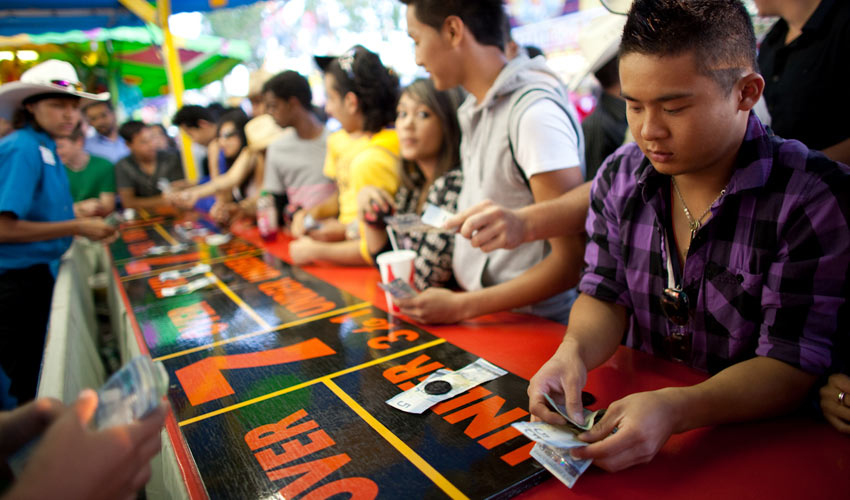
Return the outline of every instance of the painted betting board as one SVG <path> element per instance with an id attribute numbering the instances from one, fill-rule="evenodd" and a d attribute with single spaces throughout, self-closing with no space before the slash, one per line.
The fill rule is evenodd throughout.
<path id="1" fill-rule="evenodd" d="M 170 377 L 169 397 L 179 431 L 176 445 L 186 447 L 181 468 L 195 472 L 209 498 L 329 498 L 341 495 L 356 498 L 480 498 L 509 497 L 549 477 L 528 454 L 533 444 L 511 427 L 512 422 L 528 419 L 527 381 L 510 373 L 433 407 L 422 415 L 404 414 L 384 402 L 441 368 L 458 369 L 474 361 L 477 357 L 418 327 L 393 316 L 236 237 L 220 245 L 207 245 L 204 233 L 217 231 L 208 223 L 192 215 L 185 219 L 157 217 L 121 225 L 120 237 L 110 248 L 129 311 L 137 326 L 138 338 L 154 359 L 162 361 Z M 200 262 L 211 265 L 208 273 L 162 281 L 161 272 L 188 270 Z M 205 278 L 211 283 L 191 293 L 171 296 L 167 289 Z M 176 251 L 150 255 L 150 248 L 186 243 Z"/>

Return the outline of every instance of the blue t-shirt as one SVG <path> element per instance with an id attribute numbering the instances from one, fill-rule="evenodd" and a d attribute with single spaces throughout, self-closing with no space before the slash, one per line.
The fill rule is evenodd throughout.
<path id="1" fill-rule="evenodd" d="M 0 213 L 11 212 L 20 220 L 35 222 L 56 222 L 74 219 L 73 202 L 64 166 L 56 153 L 55 142 L 45 133 L 36 131 L 28 126 L 0 139 Z M 0 243 L 0 273 L 13 269 L 22 269 L 38 264 L 46 264 L 60 257 L 70 246 L 73 237 L 63 237 L 55 239 L 23 243 Z"/>

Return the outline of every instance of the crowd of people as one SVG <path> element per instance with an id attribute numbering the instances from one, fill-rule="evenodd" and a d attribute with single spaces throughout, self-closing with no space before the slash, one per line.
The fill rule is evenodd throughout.
<path id="1" fill-rule="evenodd" d="M 402 314 L 421 324 L 452 323 L 503 310 L 534 314 L 570 325 L 559 348 L 531 380 L 528 390 L 532 417 L 559 425 L 565 420 L 546 405 L 545 394 L 564 404 L 574 421 L 583 422 L 581 394 L 588 372 L 606 361 L 621 344 L 709 373 L 705 383 L 630 395 L 610 405 L 604 418 L 580 438 L 591 444 L 572 453 L 612 472 L 651 460 L 671 435 L 703 426 L 760 419 L 816 405 L 836 430 L 850 434 L 850 358 L 848 292 L 850 264 L 850 125 L 840 119 L 850 102 L 839 87 L 848 68 L 838 60 L 850 50 L 850 4 L 829 0 L 807 2 L 807 11 L 789 0 L 756 0 L 761 14 L 781 16 L 758 52 L 752 22 L 740 0 L 635 0 L 626 19 L 617 55 L 593 69 L 603 88 L 598 111 L 581 124 L 561 80 L 541 55 L 531 57 L 511 39 L 502 0 L 403 0 L 417 63 L 431 75 L 400 89 L 397 75 L 361 45 L 335 58 L 321 59 L 327 112 L 342 128 L 330 131 L 304 76 L 292 71 L 263 76 L 252 96 L 252 117 L 240 110 L 185 105 L 172 121 L 194 141 L 205 178 L 186 181 L 180 154 L 160 126 L 131 120 L 118 127 L 107 95 L 84 93 L 71 64 L 47 60 L 0 88 L 0 110 L 15 110 L 15 129 L 0 141 L 0 328 L 0 387 L 12 412 L 0 415 L 0 452 L 17 447 L 10 433 L 25 424 L 32 436 L 46 431 L 38 459 L 49 465 L 66 440 L 89 450 L 120 451 L 107 435 L 85 430 L 94 400 L 86 393 L 72 406 L 34 399 L 53 284 L 52 265 L 78 236 L 108 243 L 117 230 L 103 219 L 119 206 L 138 209 L 166 206 L 204 211 L 221 224 L 256 215 L 260 195 L 273 196 L 282 226 L 291 234 L 290 254 L 293 264 L 373 265 L 377 256 L 391 248 L 384 217 L 391 214 L 421 214 L 428 203 L 455 214 L 442 231 L 411 233 L 398 241 L 415 252 L 415 297 L 395 300 Z M 143 465 L 158 450 L 151 428 L 161 427 L 165 409 L 139 423 L 113 430 L 112 440 L 145 450 L 115 463 L 115 491 L 130 492 L 147 478 Z M 765 101 L 771 126 L 754 110 Z M 13 488 L 35 488 L 24 474 Z"/>

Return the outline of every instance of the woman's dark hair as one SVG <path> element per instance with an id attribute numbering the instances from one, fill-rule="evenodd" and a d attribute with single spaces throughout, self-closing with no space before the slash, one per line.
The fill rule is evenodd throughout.
<path id="1" fill-rule="evenodd" d="M 396 116 L 396 107 L 399 96 L 399 84 L 398 77 L 381 63 L 379 56 L 360 46 L 355 46 L 345 54 L 337 58 L 329 64 L 326 72 L 334 76 L 335 88 L 343 97 L 350 91 L 358 97 L 359 108 L 364 118 L 364 128 L 367 132 L 376 133 L 392 124 Z"/>
<path id="2" fill-rule="evenodd" d="M 631 7 L 623 32 L 619 53 L 620 57 L 633 53 L 654 56 L 675 56 L 689 52 L 693 53 L 697 68 L 700 73 L 716 81 L 725 92 L 729 92 L 744 72 L 758 71 L 756 56 L 756 40 L 752 23 L 747 10 L 740 0 L 635 0 Z"/>
<path id="3" fill-rule="evenodd" d="M 430 79 L 417 79 L 402 91 L 402 95 L 407 95 L 428 108 L 439 120 L 442 132 L 442 141 L 438 157 L 437 166 L 434 175 L 435 179 L 460 165 L 460 140 L 461 134 L 457 116 L 457 110 L 464 98 L 463 91 L 458 88 L 445 91 L 438 91 Z M 401 165 L 401 180 L 403 185 L 410 190 L 427 187 L 425 178 L 421 171 L 414 161 L 403 159 Z"/>
<path id="4" fill-rule="evenodd" d="M 218 138 L 222 127 L 226 123 L 232 123 L 236 132 L 240 139 L 242 146 L 239 152 L 247 146 L 247 139 L 245 133 L 245 126 L 249 119 L 247 115 L 241 110 L 236 109 L 226 112 L 221 116 L 217 124 L 217 128 L 216 133 Z M 226 158 L 227 166 L 230 167 L 238 156 L 238 154 L 231 158 Z"/>

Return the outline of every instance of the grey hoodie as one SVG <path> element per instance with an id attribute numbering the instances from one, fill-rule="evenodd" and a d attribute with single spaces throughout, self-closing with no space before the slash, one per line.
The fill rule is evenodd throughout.
<path id="1" fill-rule="evenodd" d="M 572 123 L 579 124 L 562 83 L 541 57 L 532 59 L 522 56 L 510 61 L 501 72 L 481 103 L 477 103 L 474 95 L 470 95 L 457 111 L 462 132 L 461 159 L 464 180 L 457 207 L 458 213 L 486 199 L 511 209 L 518 208 L 535 203 L 527 181 L 530 175 L 521 173 L 511 154 L 508 137 L 509 121 L 519 122 L 523 110 L 538 99 L 526 99 L 516 102 L 520 95 L 533 88 L 544 88 L 550 90 L 547 94 L 559 99 L 563 107 L 572 113 Z M 453 257 L 453 271 L 458 282 L 464 289 L 472 291 L 508 281 L 520 275 L 546 257 L 551 250 L 547 241 L 537 241 L 524 244 L 513 250 L 498 250 L 488 253 L 472 247 L 468 240 L 457 235 Z M 531 313 L 565 322 L 575 293 L 564 292 L 539 303 L 521 308 L 516 311 Z M 582 130 L 577 126 L 578 144 L 566 140 L 563 148 L 577 150 L 580 161 L 584 159 Z M 511 123 L 513 146 L 522 138 L 515 123 Z M 547 98 L 545 101 L 554 106 L 558 105 Z M 558 156 L 563 152 L 552 152 Z"/>

